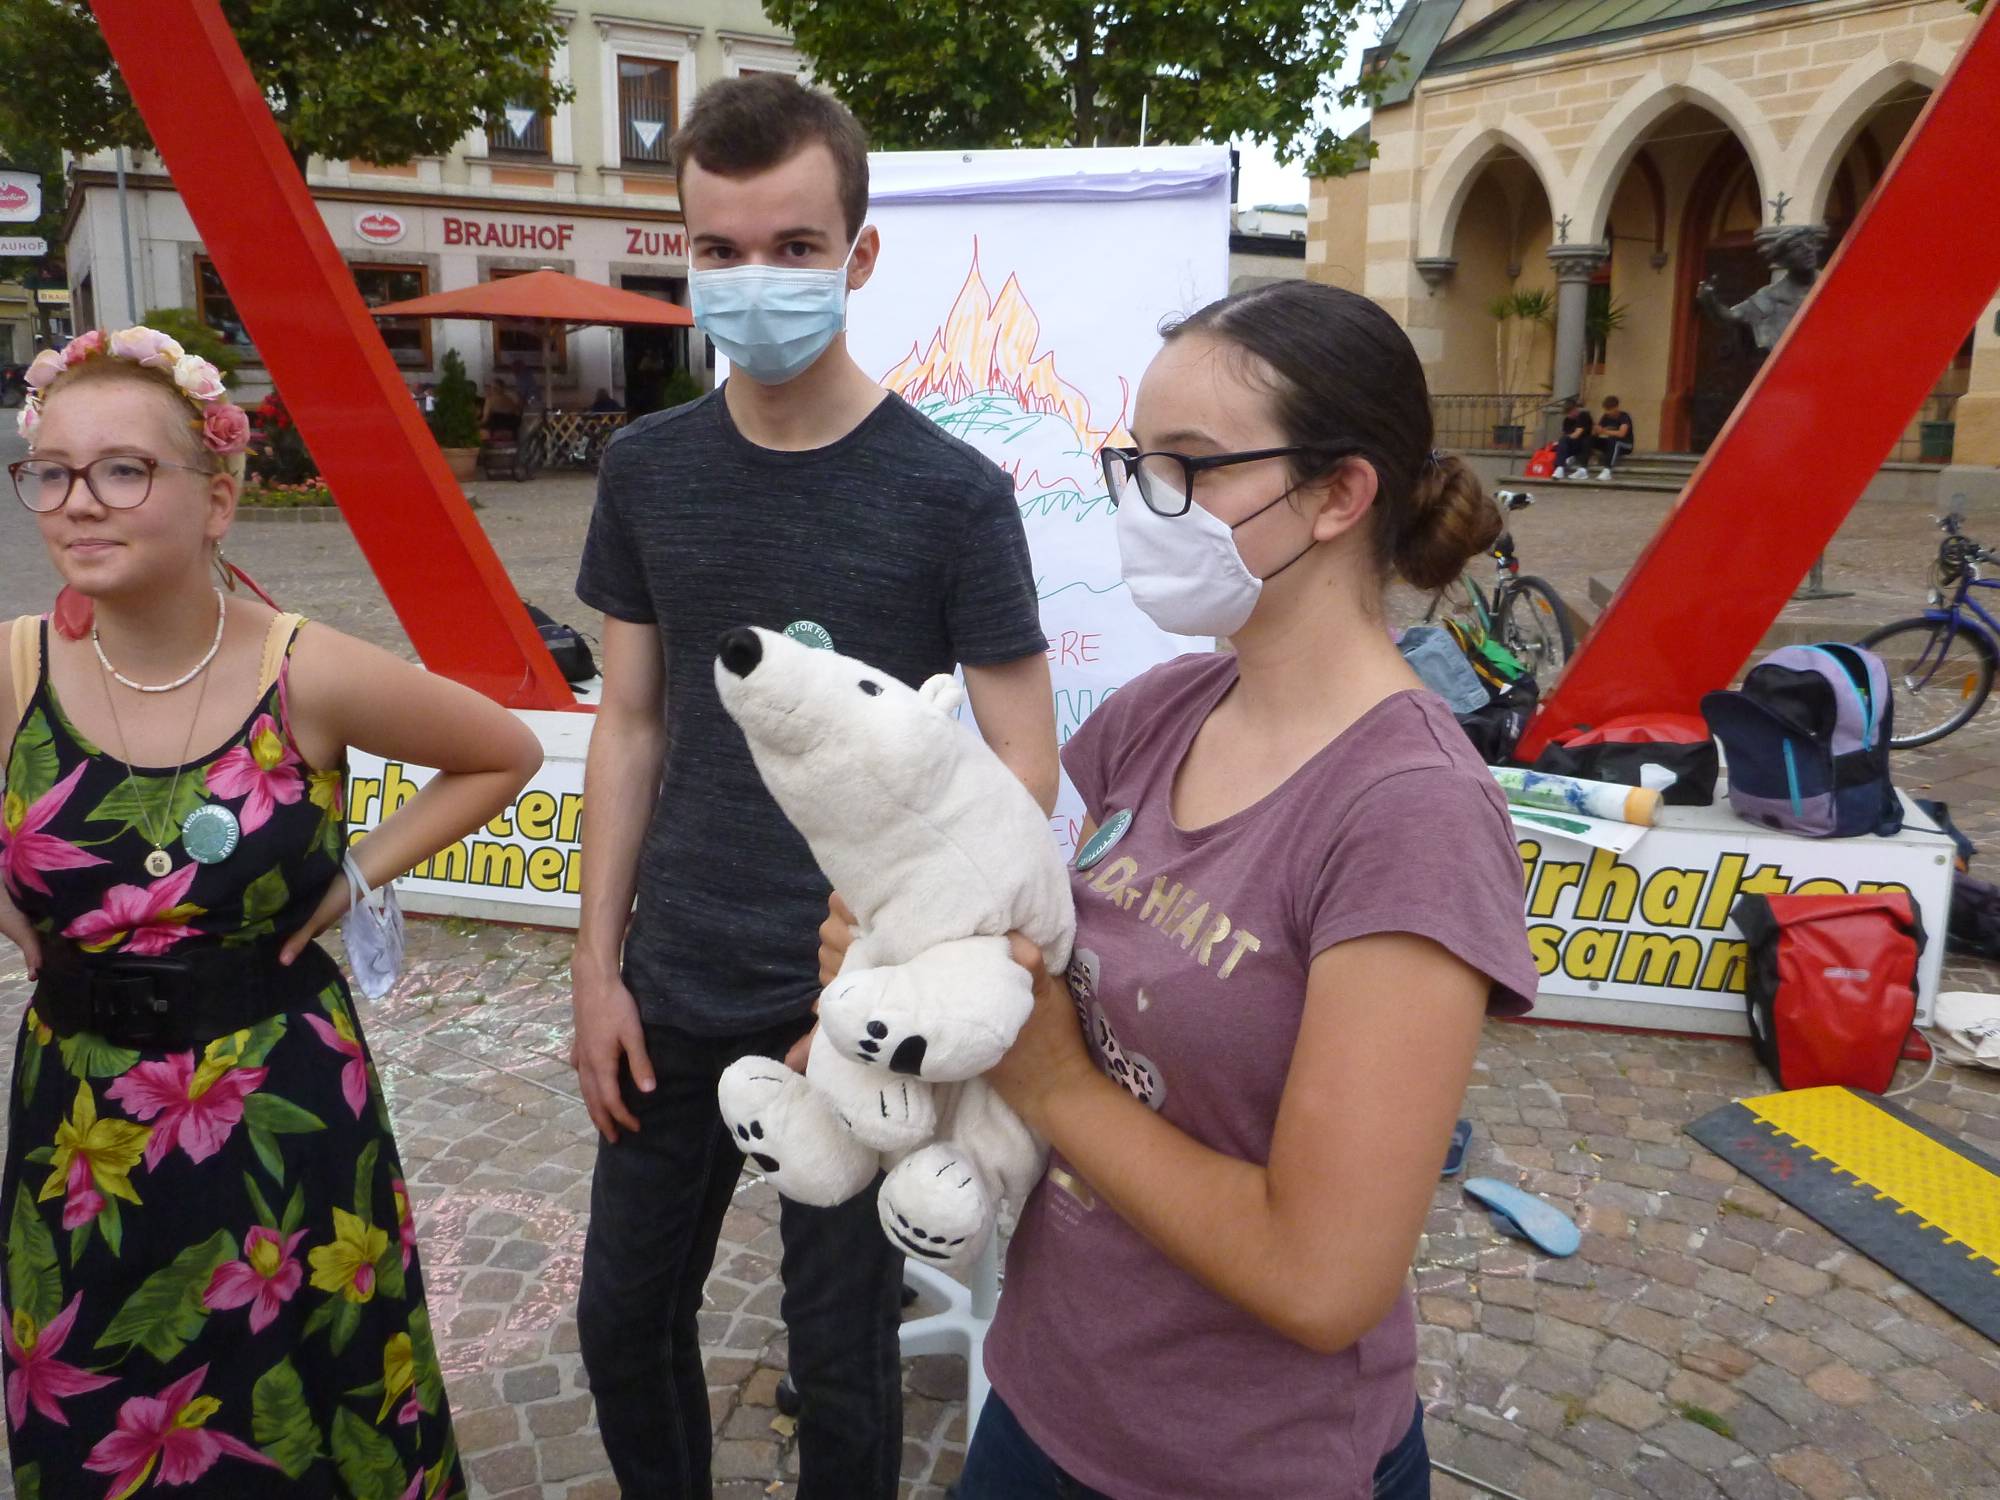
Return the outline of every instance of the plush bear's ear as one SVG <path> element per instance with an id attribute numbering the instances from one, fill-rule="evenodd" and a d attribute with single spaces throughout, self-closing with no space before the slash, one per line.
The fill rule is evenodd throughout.
<path id="1" fill-rule="evenodd" d="M 919 696 L 926 702 L 948 715 L 955 714 L 964 702 L 964 689 L 954 676 L 939 674 L 927 679 L 919 689 Z"/>

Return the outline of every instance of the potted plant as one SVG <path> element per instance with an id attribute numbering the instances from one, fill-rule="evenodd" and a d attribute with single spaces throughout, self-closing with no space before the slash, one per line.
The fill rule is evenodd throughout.
<path id="1" fill-rule="evenodd" d="M 1555 308 L 1554 297 L 1546 288 L 1506 293 L 1489 304 L 1487 311 L 1496 323 L 1496 378 L 1502 400 L 1502 420 L 1493 425 L 1493 439 L 1495 447 L 1519 449 L 1522 445 L 1526 429 L 1519 418 L 1520 385 L 1535 347 L 1537 329 L 1552 322 Z"/>
<path id="2" fill-rule="evenodd" d="M 433 433 L 455 478 L 462 482 L 475 477 L 480 444 L 479 399 L 478 389 L 467 373 L 462 358 L 456 350 L 446 351 L 442 363 L 442 375 L 435 392 L 435 406 L 429 418 Z"/>

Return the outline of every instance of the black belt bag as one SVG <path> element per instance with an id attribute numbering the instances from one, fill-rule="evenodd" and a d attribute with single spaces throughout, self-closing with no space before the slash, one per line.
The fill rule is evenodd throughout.
<path id="1" fill-rule="evenodd" d="M 42 941 L 42 963 L 33 1000 L 37 1015 L 59 1037 L 92 1032 L 120 1046 L 142 1050 L 183 1050 L 250 1027 L 271 1016 L 311 1005 L 320 991 L 340 978 L 330 954 L 310 943 L 289 968 L 278 963 L 279 941 L 268 939 L 237 947 L 205 946 L 165 955 L 93 954 L 58 936 Z"/>

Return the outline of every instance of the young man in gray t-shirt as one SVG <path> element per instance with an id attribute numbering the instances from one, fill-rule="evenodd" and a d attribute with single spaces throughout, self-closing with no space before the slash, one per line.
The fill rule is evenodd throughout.
<path id="1" fill-rule="evenodd" d="M 866 141 L 851 114 L 831 99 L 769 74 L 717 84 L 701 96 L 672 148 L 689 235 L 696 320 L 731 361 L 731 379 L 710 397 L 633 423 L 606 451 L 577 593 L 604 613 L 604 688 L 586 769 L 581 923 L 574 962 L 575 1067 L 600 1141 L 579 1303 L 580 1340 L 605 1445 L 624 1493 L 662 1500 L 709 1494 L 710 1416 L 696 1328 L 702 1290 L 742 1162 L 715 1104 L 718 1074 L 744 1054 L 802 1059 L 817 994 L 817 934 L 829 891 L 804 842 L 772 803 L 712 684 L 716 639 L 724 629 L 751 623 L 831 644 L 913 684 L 960 665 L 983 737 L 1048 807 L 1057 787 L 1054 716 L 1032 569 L 1010 478 L 875 383 L 846 352 L 845 296 L 868 283 L 880 246 L 867 211 Z M 902 1262 L 879 1230 L 872 1189 L 837 1209 L 782 1204 L 784 1302 L 791 1371 L 801 1399 L 801 1499 L 892 1500 L 902 1460 L 897 1331 Z"/>

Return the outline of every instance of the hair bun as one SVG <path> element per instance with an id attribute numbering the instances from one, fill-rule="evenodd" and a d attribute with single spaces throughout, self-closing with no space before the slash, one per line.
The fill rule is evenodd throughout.
<path id="1" fill-rule="evenodd" d="M 1440 590 L 1458 577 L 1467 561 L 1489 549 L 1502 531 L 1501 515 L 1476 471 L 1462 457 L 1435 452 L 1420 467 L 1413 490 L 1408 521 L 1395 545 L 1392 561 L 1397 574 L 1419 591 Z"/>

